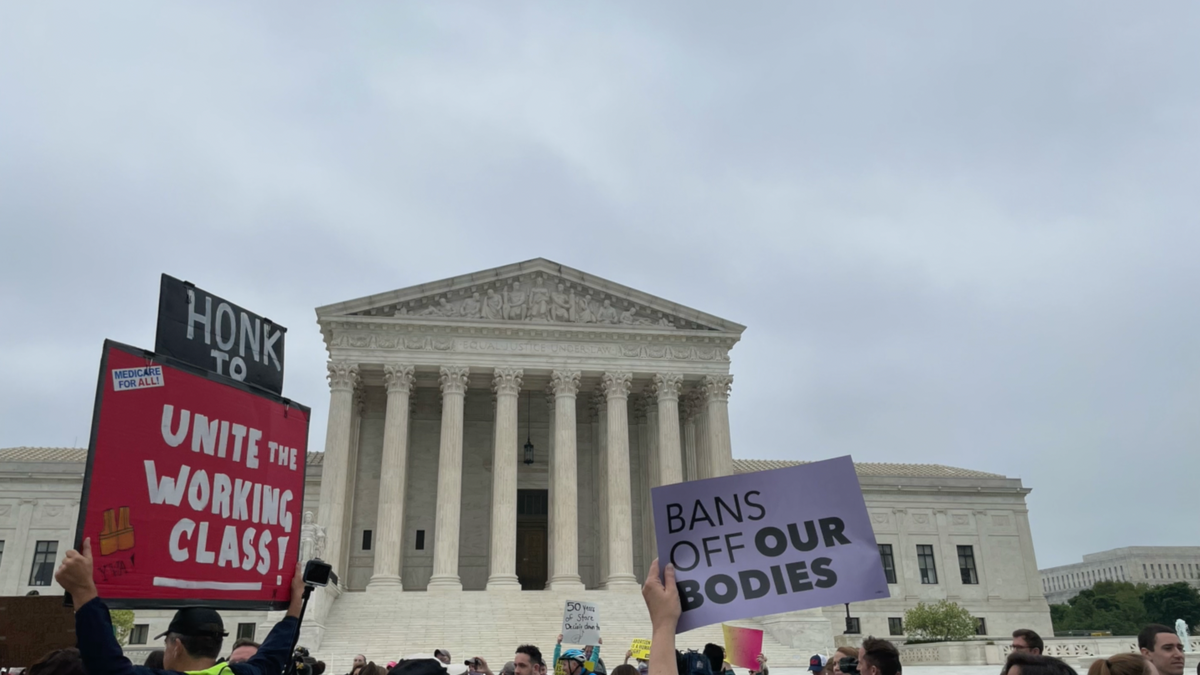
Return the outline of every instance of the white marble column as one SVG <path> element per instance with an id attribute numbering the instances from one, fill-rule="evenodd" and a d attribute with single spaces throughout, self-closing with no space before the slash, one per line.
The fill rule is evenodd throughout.
<path id="1" fill-rule="evenodd" d="M 679 393 L 682 386 L 682 376 L 675 374 L 656 374 L 653 381 L 654 393 L 657 399 L 658 409 L 660 480 L 662 485 L 674 484 L 683 481 L 680 436 L 679 410 L 678 405 Z"/>
<path id="2" fill-rule="evenodd" d="M 692 392 L 690 400 L 696 428 L 695 457 L 696 479 L 705 479 L 713 476 L 709 452 L 708 419 L 703 392 L 697 389 Z"/>
<path id="3" fill-rule="evenodd" d="M 494 371 L 493 386 L 496 397 L 495 432 L 494 437 L 490 572 L 487 583 L 487 590 L 506 590 L 519 591 L 521 586 L 516 573 L 517 498 L 518 436 L 518 401 L 523 375 L 522 369 L 498 368 Z"/>
<path id="4" fill-rule="evenodd" d="M 712 476 L 728 476 L 734 473 L 731 443 L 731 437 L 728 412 L 728 400 L 733 379 L 732 374 L 723 376 L 708 376 L 704 378 L 703 384 L 706 397 L 706 430 L 709 460 Z"/>
<path id="5" fill-rule="evenodd" d="M 596 489 L 596 512 L 595 517 L 597 525 L 596 545 L 595 549 L 597 558 L 595 563 L 597 571 L 598 588 L 602 589 L 606 588 L 609 571 L 608 502 L 608 414 L 607 403 L 601 390 L 595 390 L 592 395 L 591 403 L 595 411 L 595 421 L 593 438 L 597 449 L 595 454 L 596 470 L 593 478 Z"/>
<path id="6" fill-rule="evenodd" d="M 367 588 L 402 587 L 402 559 L 408 452 L 410 401 L 414 379 L 414 367 L 405 365 L 384 365 L 384 380 L 387 393 L 375 543 L 374 571 Z"/>
<path id="7" fill-rule="evenodd" d="M 346 474 L 345 491 L 348 500 L 343 516 L 343 533 L 344 543 L 341 554 L 341 560 L 333 568 L 349 570 L 351 556 L 357 541 L 353 534 L 353 521 L 360 449 L 360 438 L 362 422 L 366 406 L 366 394 L 365 387 L 360 379 L 354 390 L 352 408 L 351 433 Z M 344 589 L 349 581 L 349 573 L 339 579 L 339 583 Z"/>
<path id="8" fill-rule="evenodd" d="M 611 372 L 603 374 L 602 385 L 607 403 L 607 458 L 608 510 L 606 539 L 608 543 L 609 560 L 606 589 L 637 588 L 636 576 L 633 572 L 632 523 L 628 413 L 628 397 L 632 382 L 632 374 L 628 372 Z"/>
<path id="9" fill-rule="evenodd" d="M 556 396 L 551 382 L 547 387 L 545 397 L 547 406 L 548 424 L 548 481 L 547 546 L 547 569 L 551 575 L 554 569 L 555 535 L 556 526 L 554 509 L 556 477 L 555 449 L 556 423 Z M 546 587 L 549 588 L 549 574 Z"/>
<path id="10" fill-rule="evenodd" d="M 462 453 L 465 392 L 467 388 L 469 371 L 468 367 L 441 367 L 440 372 L 440 384 L 443 396 L 435 525 L 435 540 L 433 570 L 427 589 L 431 591 L 462 591 L 462 586 L 458 571 L 462 478 Z"/>
<path id="11" fill-rule="evenodd" d="M 325 561 L 341 561 L 346 537 L 344 530 L 346 506 L 349 500 L 347 492 L 347 480 L 350 461 L 354 390 L 359 380 L 358 364 L 340 361 L 330 361 L 327 367 L 331 392 L 318 515 L 318 522 L 326 533 Z M 348 577 L 348 570 L 344 568 L 333 570 L 342 578 Z"/>
<path id="12" fill-rule="evenodd" d="M 577 479 L 576 398 L 580 383 L 581 371 L 557 370 L 552 372 L 551 383 L 555 393 L 554 468 L 553 481 L 563 488 L 554 492 L 553 505 L 555 531 L 552 538 L 555 547 L 550 585 L 551 590 L 583 590 L 584 586 L 578 573 L 578 502 Z"/>
<path id="13" fill-rule="evenodd" d="M 634 398 L 633 406 L 634 418 L 637 429 L 639 460 L 632 471 L 633 477 L 640 478 L 639 493 L 633 498 L 640 504 L 639 515 L 641 530 L 641 537 L 637 544 L 642 553 L 642 560 L 638 559 L 635 550 L 635 571 L 640 579 L 644 579 L 643 575 L 651 560 L 652 543 L 651 524 L 652 517 L 650 487 L 650 472 L 652 468 L 649 445 L 649 425 L 647 421 L 647 401 L 645 396 L 637 394 Z"/>
<path id="14" fill-rule="evenodd" d="M 646 410 L 647 442 L 648 451 L 646 457 L 649 477 L 648 486 L 650 490 L 661 485 L 661 463 L 659 449 L 659 411 L 652 385 L 645 387 L 643 397 L 647 403 Z M 653 515 L 653 499 L 651 495 L 647 502 L 647 509 L 649 513 L 647 560 L 652 562 L 657 556 L 656 533 Z"/>
<path id="15" fill-rule="evenodd" d="M 694 397 L 690 391 L 682 396 L 679 404 L 682 421 L 682 454 L 683 476 L 685 481 L 692 481 L 701 478 L 698 465 L 696 422 L 696 409 Z"/>

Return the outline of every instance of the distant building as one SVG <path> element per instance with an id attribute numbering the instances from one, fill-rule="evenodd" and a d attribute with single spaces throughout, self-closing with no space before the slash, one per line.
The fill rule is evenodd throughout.
<path id="1" fill-rule="evenodd" d="M 1083 562 L 1040 570 L 1044 590 L 1047 601 L 1052 604 L 1061 604 L 1100 581 L 1122 581 L 1160 585 L 1184 581 L 1200 589 L 1200 547 L 1125 547 L 1083 556 Z"/>

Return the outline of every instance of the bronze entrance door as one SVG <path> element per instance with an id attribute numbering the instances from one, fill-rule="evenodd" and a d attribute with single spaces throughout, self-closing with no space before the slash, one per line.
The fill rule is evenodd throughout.
<path id="1" fill-rule="evenodd" d="M 547 490 L 518 490 L 517 513 L 516 571 L 522 590 L 544 590 L 548 577 L 548 545 Z"/>

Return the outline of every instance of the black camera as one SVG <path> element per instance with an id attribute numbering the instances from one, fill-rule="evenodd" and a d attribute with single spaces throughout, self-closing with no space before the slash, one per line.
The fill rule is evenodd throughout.
<path id="1" fill-rule="evenodd" d="M 329 585 L 330 583 L 337 584 L 337 575 L 333 573 L 331 565 L 319 559 L 314 558 L 307 561 L 303 574 L 303 580 L 305 584 L 312 586 L 324 587 Z"/>
<path id="2" fill-rule="evenodd" d="M 858 663 L 858 659 L 853 657 L 846 657 L 839 660 L 839 669 L 843 675 L 859 675 Z"/>
<path id="3" fill-rule="evenodd" d="M 295 665 L 295 672 L 298 675 L 310 675 L 313 671 L 312 669 L 317 661 L 314 657 L 311 657 L 309 651 L 304 647 L 297 647 L 293 653 L 293 661 Z"/>

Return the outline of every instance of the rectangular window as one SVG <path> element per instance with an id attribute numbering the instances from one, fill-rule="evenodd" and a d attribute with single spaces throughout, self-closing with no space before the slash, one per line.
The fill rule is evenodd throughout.
<path id="1" fill-rule="evenodd" d="M 917 545 L 918 561 L 918 565 L 922 584 L 938 584 L 935 558 L 932 545 Z"/>
<path id="2" fill-rule="evenodd" d="M 236 638 L 239 639 L 243 639 L 254 640 L 256 629 L 256 623 L 238 623 L 237 627 Z"/>
<path id="3" fill-rule="evenodd" d="M 899 617 L 891 617 L 888 619 L 889 629 L 889 634 L 892 636 L 900 636 L 904 635 L 903 626 L 903 619 Z"/>
<path id="4" fill-rule="evenodd" d="M 364 530 L 362 538 L 362 550 L 367 551 L 371 550 L 372 542 L 372 530 Z"/>
<path id="5" fill-rule="evenodd" d="M 891 544 L 879 544 L 878 547 L 880 554 L 883 567 L 885 574 L 887 584 L 896 584 L 897 582 L 893 552 Z"/>
<path id="6" fill-rule="evenodd" d="M 860 619 L 857 617 L 846 617 L 846 627 L 845 634 L 849 634 L 854 635 L 861 634 Z"/>
<path id="7" fill-rule="evenodd" d="M 143 645 L 148 643 L 148 624 L 135 624 L 131 630 L 128 641 L 129 645 Z"/>
<path id="8" fill-rule="evenodd" d="M 35 547 L 35 553 L 29 579 L 29 586 L 50 586 L 52 581 L 58 541 L 37 541 Z"/>
<path id="9" fill-rule="evenodd" d="M 0 564 L 2 564 L 4 549 L 4 541 L 0 539 Z"/>
<path id="10" fill-rule="evenodd" d="M 416 533 L 415 550 L 424 550 L 425 544 L 425 530 L 417 530 Z"/>
<path id="11" fill-rule="evenodd" d="M 986 636 L 987 634 L 986 620 L 981 617 L 975 617 L 976 625 L 976 635 L 982 636 Z"/>
<path id="12" fill-rule="evenodd" d="M 957 548 L 958 559 L 962 583 L 969 585 L 978 584 L 978 579 L 973 551 L 973 547 L 969 545 L 959 545 Z"/>

